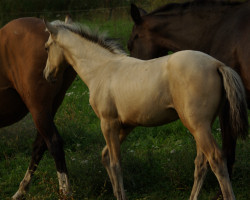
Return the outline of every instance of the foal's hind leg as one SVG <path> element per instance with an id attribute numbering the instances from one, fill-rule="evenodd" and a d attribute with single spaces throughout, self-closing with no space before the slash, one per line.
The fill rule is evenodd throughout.
<path id="1" fill-rule="evenodd" d="M 220 116 L 220 120 L 222 139 L 222 149 L 223 153 L 226 158 L 227 162 L 227 166 L 230 180 L 232 179 L 233 167 L 233 166 L 235 162 L 236 141 L 237 141 L 232 135 L 231 133 L 230 126 L 228 126 L 227 122 L 230 121 L 230 120 L 225 117 L 230 115 L 228 115 L 224 113 L 229 111 L 227 110 L 223 110 L 224 116 L 222 119 Z M 219 190 L 213 199 L 214 200 L 221 198 L 222 194 L 221 190 Z"/>
<path id="2" fill-rule="evenodd" d="M 190 198 L 190 200 L 197 200 L 199 194 L 205 178 L 207 171 L 207 159 L 206 157 L 198 146 L 197 147 L 197 155 L 195 161 L 195 167 L 194 178 L 194 182 Z"/>
<path id="3" fill-rule="evenodd" d="M 30 182 L 33 175 L 36 170 L 39 163 L 47 147 L 42 137 L 38 132 L 37 135 L 35 142 L 33 143 L 33 147 L 32 158 L 27 171 L 22 181 L 21 182 L 18 190 L 12 198 L 13 199 L 15 200 L 22 199 L 26 192 L 28 191 Z"/>
<path id="4" fill-rule="evenodd" d="M 194 133 L 193 132 L 198 147 L 200 148 L 206 157 L 209 163 L 212 170 L 216 176 L 220 185 L 221 190 L 223 195 L 223 198 L 227 200 L 234 200 L 235 198 L 232 188 L 228 173 L 226 162 L 226 160 L 223 156 L 223 155 L 211 134 L 211 130 L 210 126 L 206 126 L 198 128 Z"/>

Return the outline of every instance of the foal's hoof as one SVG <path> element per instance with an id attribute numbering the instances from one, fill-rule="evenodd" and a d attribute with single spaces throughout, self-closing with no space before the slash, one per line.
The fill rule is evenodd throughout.
<path id="1" fill-rule="evenodd" d="M 216 195 L 211 199 L 213 200 L 223 200 L 223 196 L 221 191 L 222 190 L 218 191 Z"/>
<path id="2" fill-rule="evenodd" d="M 60 189 L 59 196 L 59 200 L 73 200 L 73 194 L 69 191 L 68 190 L 65 194 L 65 190 L 64 192 L 61 190 Z"/>
<path id="3" fill-rule="evenodd" d="M 16 194 L 12 196 L 12 200 L 25 200 L 24 194 L 18 191 L 15 193 Z"/>

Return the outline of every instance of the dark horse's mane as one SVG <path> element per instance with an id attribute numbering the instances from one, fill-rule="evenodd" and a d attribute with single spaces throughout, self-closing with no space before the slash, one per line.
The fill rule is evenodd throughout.
<path id="1" fill-rule="evenodd" d="M 155 15 L 165 13 L 169 11 L 176 10 L 174 9 L 183 10 L 190 8 L 194 8 L 194 7 L 198 8 L 202 6 L 203 7 L 209 7 L 207 8 L 214 6 L 234 6 L 239 5 L 246 2 L 234 2 L 224 1 L 208 0 L 200 1 L 202 0 L 198 0 L 189 2 L 181 3 L 171 3 L 163 6 L 155 10 L 148 14 L 151 15 Z"/>
<path id="2" fill-rule="evenodd" d="M 97 44 L 111 52 L 115 54 L 126 54 L 124 50 L 118 41 L 115 39 L 108 37 L 106 33 L 105 32 L 101 32 L 97 30 L 91 30 L 88 26 L 81 24 L 77 23 L 73 23 L 67 24 L 61 21 L 54 21 L 53 24 L 54 25 L 60 28 L 66 29 L 92 42 Z"/>

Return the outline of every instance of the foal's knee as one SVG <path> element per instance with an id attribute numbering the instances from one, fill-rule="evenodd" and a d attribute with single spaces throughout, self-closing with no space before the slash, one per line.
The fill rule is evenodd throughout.
<path id="1" fill-rule="evenodd" d="M 207 160 L 204 155 L 200 155 L 202 156 L 197 156 L 195 160 L 195 178 L 199 178 L 198 179 L 202 178 L 205 173 L 206 173 L 207 169 Z"/>
<path id="2" fill-rule="evenodd" d="M 220 174 L 222 176 L 227 176 L 228 172 L 227 169 L 226 160 L 221 151 L 220 150 L 216 150 L 209 156 L 208 160 L 209 158 L 209 163 L 213 172 L 216 174 Z"/>

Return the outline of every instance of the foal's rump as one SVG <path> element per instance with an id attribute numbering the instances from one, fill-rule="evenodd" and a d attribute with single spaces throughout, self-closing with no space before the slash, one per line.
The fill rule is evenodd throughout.
<path id="1" fill-rule="evenodd" d="M 245 109 L 244 92 L 243 86 L 239 77 L 236 72 L 229 68 L 219 61 L 206 54 L 195 51 L 183 51 L 173 54 L 170 58 L 167 66 L 169 78 L 170 89 L 173 99 L 174 106 L 177 111 L 182 122 L 189 128 L 194 129 L 202 122 L 211 124 L 220 111 L 222 105 L 225 105 L 225 99 L 229 100 L 230 108 L 233 112 L 231 114 L 231 120 L 238 121 L 240 121 L 240 118 L 234 115 L 242 112 L 240 111 Z M 243 130 L 244 125 L 237 125 L 241 127 L 240 129 Z M 245 121 L 247 121 L 246 117 L 244 116 Z"/>

